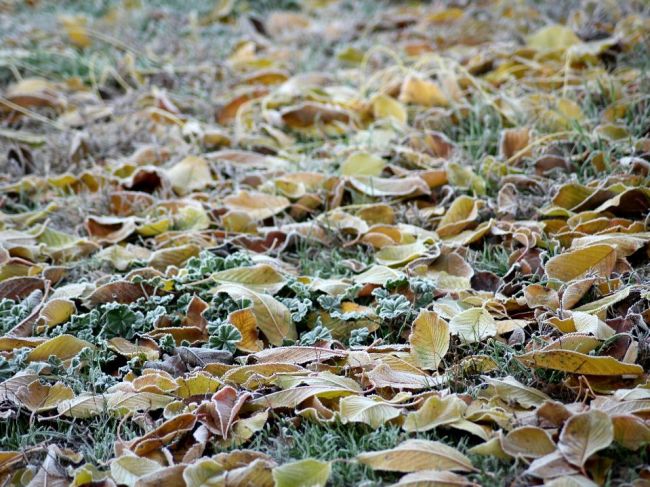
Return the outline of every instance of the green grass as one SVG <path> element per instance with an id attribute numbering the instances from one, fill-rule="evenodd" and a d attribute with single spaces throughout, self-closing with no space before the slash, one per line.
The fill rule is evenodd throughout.
<path id="1" fill-rule="evenodd" d="M 280 463 L 285 463 L 311 457 L 324 461 L 333 461 L 329 485 L 334 487 L 359 485 L 370 486 L 388 485 L 398 480 L 401 474 L 377 471 L 354 461 L 354 457 L 362 453 L 393 448 L 405 440 L 416 438 L 442 442 L 466 452 L 469 445 L 465 439 L 460 439 L 453 434 L 453 430 L 435 430 L 424 433 L 410 434 L 403 431 L 398 425 L 386 424 L 378 428 L 372 428 L 364 424 L 354 423 L 343 424 L 339 422 L 320 424 L 305 420 L 295 422 L 275 416 L 267 423 L 266 427 L 253 438 L 247 447 L 268 454 Z M 502 486 L 504 479 L 513 478 L 519 469 L 513 469 L 511 463 L 472 454 L 471 459 L 478 472 L 469 475 L 470 479 L 478 482 L 483 486 Z"/>
<path id="2" fill-rule="evenodd" d="M 2 449 L 22 451 L 48 444 L 56 444 L 62 447 L 68 447 L 82 454 L 85 460 L 97 465 L 104 465 L 115 456 L 114 445 L 119 438 L 123 440 L 132 439 L 143 433 L 134 421 L 121 421 L 120 417 L 104 413 L 89 420 L 71 419 L 57 419 L 32 421 L 25 413 L 14 419 L 0 422 L 0 434 L 2 438 Z M 56 414 L 55 410 L 52 415 Z"/>
<path id="3" fill-rule="evenodd" d="M 510 252 L 502 246 L 485 244 L 482 249 L 471 252 L 470 263 L 475 270 L 491 272 L 501 277 L 505 275 L 510 268 L 508 261 L 510 256 Z"/>
<path id="4" fill-rule="evenodd" d="M 498 151 L 500 133 L 503 128 L 503 124 L 501 118 L 496 110 L 491 106 L 486 104 L 476 103 L 467 108 L 467 113 L 462 113 L 461 110 L 456 110 L 454 114 L 458 119 L 458 124 L 451 124 L 443 130 L 446 135 L 466 151 L 473 161 L 477 162 L 487 155 L 496 155 Z"/>
<path id="5" fill-rule="evenodd" d="M 214 107 L 229 96 L 238 76 L 221 65 L 238 42 L 247 38 L 234 21 L 244 14 L 266 20 L 270 10 L 298 10 L 310 8 L 298 0 L 236 0 L 231 17 L 203 25 L 215 4 L 197 0 L 141 0 L 143 6 L 122 17 L 118 26 L 112 26 L 103 17 L 122 2 L 103 0 L 41 1 L 37 9 L 20 2 L 6 34 L 11 49 L 0 49 L 0 91 L 18 78 L 36 76 L 59 82 L 76 76 L 89 86 L 109 70 L 119 68 L 129 52 L 144 81 L 117 92 L 114 78 L 100 85 L 103 99 L 127 93 L 135 100 L 149 95 L 153 85 L 165 90 L 184 113 L 208 125 L 214 124 Z M 333 462 L 330 486 L 387 485 L 399 479 L 399 474 L 375 471 L 353 460 L 360 453 L 392 448 L 411 437 L 441 441 L 466 453 L 479 439 L 447 428 L 411 435 L 393 422 L 375 429 L 362 424 L 317 423 L 298 417 L 289 418 L 272 413 L 267 425 L 242 447 L 269 454 L 280 464 L 309 457 Z M 640 70 L 641 76 L 618 100 L 635 97 L 620 124 L 630 132 L 628 140 L 608 141 L 593 131 L 602 122 L 602 111 L 616 101 L 616 87 L 606 81 L 590 82 L 553 94 L 576 101 L 585 118 L 569 127 L 572 133 L 564 142 L 536 146 L 533 158 L 550 149 L 571 160 L 577 171 L 554 173 L 547 185 L 548 190 L 573 178 L 584 184 L 624 171 L 617 165 L 621 157 L 632 155 L 635 141 L 650 134 L 650 50 L 641 48 L 617 55 L 617 66 Z M 144 434 L 136 421 L 104 413 L 89 419 L 56 418 L 53 410 L 39 420 L 24 409 L 0 424 L 2 450 L 27 450 L 54 443 L 81 453 L 85 461 L 104 467 L 114 457 L 114 443 Z M 454 187 L 450 197 L 473 191 L 488 201 L 479 218 L 487 219 L 502 183 L 497 172 L 488 170 L 498 157 L 500 135 L 506 127 L 534 127 L 534 138 L 554 129 L 535 125 L 538 121 L 517 113 L 514 120 L 505 120 L 489 102 L 478 96 L 453 109 L 444 122 L 417 118 L 425 127 L 444 132 L 461 149 L 462 155 L 452 161 L 486 179 L 479 188 Z M 449 382 L 438 388 L 477 398 L 485 385 L 480 371 L 460 371 L 455 365 L 474 355 L 488 355 L 497 366 L 488 374 L 497 377 L 512 376 L 525 385 L 538 388 L 556 399 L 575 401 L 575 394 L 564 385 L 567 374 L 524 366 L 516 358 L 551 328 L 541 320 L 526 329 L 524 343 L 511 345 L 501 339 L 488 339 L 476 344 L 461 344 L 455 337 L 441 369 L 451 375 Z M 384 9 L 400 2 L 346 0 L 336 15 L 362 18 L 367 27 L 341 42 L 316 38 L 301 40 L 289 57 L 276 65 L 293 73 L 320 71 L 340 75 L 336 83 L 356 87 L 345 64 L 336 59 L 337 50 L 351 46 L 366 52 L 378 43 L 374 33 Z M 295 266 L 299 274 L 316 278 L 349 278 L 375 262 L 373 250 L 343 237 L 332 227 L 332 246 L 300 240 L 295 247 L 282 252 L 282 259 Z M 328 137 L 288 131 L 297 144 L 279 155 L 295 162 L 293 168 L 332 174 L 355 143 L 361 144 L 353 132 Z M 123 372 L 115 370 L 127 359 L 112 360 L 110 367 L 102 367 L 109 361 L 98 355 L 84 368 L 63 369 L 42 378 L 71 386 L 77 393 L 107 386 Z M 490 457 L 470 455 L 476 470 L 467 477 L 481 486 L 528 485 L 532 481 L 522 476 L 527 466 L 523 461 L 505 461 Z M 475 271 L 491 272 L 502 278 L 510 269 L 511 246 L 493 244 L 499 237 L 492 235 L 466 249 L 465 258 Z M 597 454 L 614 462 L 604 484 L 612 486 L 635 480 L 640 466 L 650 464 L 650 451 L 633 452 L 613 446 Z M 380 328 L 366 340 L 382 339 L 384 343 L 404 343 L 411 324 L 419 309 L 432 307 L 434 290 L 429 301 L 410 303 L 406 312 L 398 313 L 399 297 L 393 293 L 395 317 L 382 317 Z M 127 158 L 138 143 L 152 141 L 149 133 L 141 138 L 129 127 L 122 129 L 130 144 L 119 145 L 112 140 L 108 123 L 94 140 L 93 157 L 100 161 Z M 72 46 L 55 20 L 61 14 L 87 15 L 91 29 L 110 37 L 93 37 L 93 45 L 85 50 Z M 110 265 L 93 257 L 69 264 L 62 284 L 91 281 L 111 273 Z M 88 210 L 101 215 L 108 212 L 79 197 L 69 208 L 79 214 L 52 216 L 48 224 L 66 230 L 80 226 Z M 433 230 L 435 223 L 419 215 L 415 202 L 396 208 L 397 221 Z M 40 208 L 39 199 L 23 193 L 2 203 L 6 214 L 19 213 Z M 507 84 L 487 89 L 490 97 L 516 98 L 527 88 Z M 228 302 L 211 301 L 208 291 L 189 288 L 209 300 L 214 318 L 225 319 Z M 639 332 L 639 360 L 646 370 L 650 361 L 650 340 L 645 332 Z M 533 190 L 520 189 L 520 216 L 542 197 Z M 521 287 L 543 277 L 518 275 L 513 279 L 515 299 L 521 297 Z M 560 19 L 561 11 L 549 4 L 544 16 L 531 21 L 531 28 L 544 24 L 546 17 Z M 343 204 L 371 203 L 377 200 L 349 190 Z M 448 204 L 442 187 L 436 188 L 425 204 Z M 386 150 L 381 156 L 395 165 L 403 164 L 401 152 Z M 607 169 L 597 171 L 589 157 L 602 152 Z M 558 243 L 543 236 L 549 258 L 560 251 Z M 392 68 L 394 60 L 381 54 L 372 59 L 378 66 Z M 645 285 L 650 271 L 636 268 L 632 278 Z M 530 160 L 508 172 L 533 175 Z M 380 309 L 374 298 L 363 297 L 355 302 Z M 277 53 L 258 45 L 260 59 Z M 23 24 L 43 34 L 23 35 Z M 193 140 L 183 151 L 199 150 L 201 145 Z M 302 319 L 297 330 L 307 334 L 307 319 Z M 256 142 L 244 142 L 236 148 L 253 149 Z M 48 160 L 47 154 L 36 152 L 35 160 Z M 360 98 L 367 99 L 373 90 L 360 91 Z M 185 312 L 179 307 L 167 313 L 175 316 Z M 222 450 L 213 444 L 205 455 Z M 406 59 L 404 68 L 418 70 Z M 598 297 L 590 294 L 583 299 L 586 303 Z M 130 367 L 138 375 L 141 363 Z M 154 142 L 173 146 L 164 138 Z M 160 420 L 159 413 L 153 412 L 150 419 Z M 309 296 L 316 306 L 316 292 Z M 409 107 L 411 115 L 419 115 L 413 107 Z M 8 23 L 0 17 L 0 28 Z M 285 288 L 285 298 L 293 295 Z M 570 0 L 578 8 L 579 0 Z"/>
<path id="6" fill-rule="evenodd" d="M 331 247 L 310 243 L 302 239 L 298 245 L 295 257 L 299 269 L 301 274 L 316 277 L 324 278 L 347 277 L 351 276 L 355 273 L 345 261 L 350 260 L 356 261 L 363 266 L 371 265 L 373 262 L 372 254 L 359 246 L 344 248 L 337 246 L 336 244 Z"/>
<path id="7" fill-rule="evenodd" d="M 332 485 L 358 485 L 364 481 L 372 485 L 380 485 L 382 477 L 367 466 L 351 461 L 355 456 L 364 452 L 393 448 L 407 437 L 397 426 L 385 426 L 374 430 L 365 425 L 353 424 L 344 425 L 340 423 L 319 424 L 304 420 L 297 426 L 287 419 L 280 419 L 268 424 L 263 431 L 254 437 L 249 447 L 270 455 L 279 463 L 311 457 L 326 461 L 334 461 L 330 481 Z"/>

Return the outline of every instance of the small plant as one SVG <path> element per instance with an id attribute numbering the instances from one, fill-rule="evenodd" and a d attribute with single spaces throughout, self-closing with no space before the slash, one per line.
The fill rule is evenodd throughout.
<path id="1" fill-rule="evenodd" d="M 219 322 L 211 322 L 208 326 L 208 331 L 210 335 L 207 346 L 209 348 L 224 350 L 234 353 L 238 344 L 242 339 L 242 334 L 235 326 L 229 323 Z"/>

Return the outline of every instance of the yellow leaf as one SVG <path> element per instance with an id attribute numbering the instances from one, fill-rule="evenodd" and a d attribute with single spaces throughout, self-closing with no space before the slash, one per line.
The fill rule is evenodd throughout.
<path id="1" fill-rule="evenodd" d="M 27 360 L 31 362 L 38 361 L 46 361 L 52 354 L 62 360 L 67 360 L 74 357 L 83 349 L 87 347 L 94 348 L 93 345 L 72 335 L 60 335 L 50 339 L 34 348 L 27 356 Z"/>
<path id="2" fill-rule="evenodd" d="M 265 379 L 272 378 L 275 374 L 284 373 L 307 373 L 307 370 L 297 365 L 279 362 L 268 363 L 249 365 L 234 367 L 226 371 L 222 378 L 224 382 L 234 383 L 240 385 L 247 383 L 250 378 L 262 381 Z"/>
<path id="3" fill-rule="evenodd" d="M 470 460 L 457 450 L 440 442 L 414 439 L 405 441 L 392 449 L 363 453 L 357 456 L 357 460 L 361 463 L 369 466 L 375 470 L 380 470 L 402 472 L 415 472 L 423 470 L 442 470 L 473 471 L 474 469 Z"/>
<path id="4" fill-rule="evenodd" d="M 117 391 L 105 395 L 107 409 L 114 411 L 121 415 L 128 414 L 137 411 L 144 411 L 155 410 L 164 408 L 167 404 L 173 401 L 173 398 L 165 395 L 146 392 L 125 392 Z"/>
<path id="5" fill-rule="evenodd" d="M 344 422 L 364 423 L 374 428 L 379 428 L 388 421 L 397 417 L 401 414 L 399 409 L 377 396 L 370 397 L 362 396 L 349 396 L 341 399 L 339 405 L 339 411 Z"/>
<path id="6" fill-rule="evenodd" d="M 392 485 L 395 487 L 451 487 L 455 486 L 462 487 L 472 487 L 476 485 L 473 482 L 466 478 L 452 472 L 431 470 L 422 470 L 422 471 L 411 473 L 404 476 L 400 479 L 398 483 Z"/>
<path id="7" fill-rule="evenodd" d="M 327 484 L 331 471 L 331 466 L 330 462 L 324 462 L 310 458 L 285 464 L 274 468 L 272 472 L 275 483 L 275 487 L 323 487 Z"/>
<path id="8" fill-rule="evenodd" d="M 561 477 L 555 478 L 549 481 L 545 482 L 544 486 L 551 487 L 598 487 L 599 485 L 590 479 L 584 476 L 580 475 L 566 475 Z"/>
<path id="9" fill-rule="evenodd" d="M 134 487 L 140 478 L 157 471 L 163 468 L 160 464 L 152 460 L 134 455 L 125 455 L 113 460 L 110 465 L 111 477 L 118 484 L 122 484 L 130 487 Z"/>
<path id="10" fill-rule="evenodd" d="M 231 441 L 237 445 L 242 444 L 249 440 L 255 433 L 263 429 L 268 419 L 269 413 L 268 411 L 262 411 L 246 418 L 240 418 L 233 424 Z"/>
<path id="11" fill-rule="evenodd" d="M 256 224 L 249 214 L 243 211 L 229 211 L 224 215 L 222 216 L 221 220 L 223 227 L 226 231 L 240 233 L 255 233 L 257 230 Z"/>
<path id="12" fill-rule="evenodd" d="M 566 49 L 581 42 L 577 35 L 568 27 L 556 24 L 543 27 L 527 38 L 527 45 L 540 51 L 544 51 Z"/>
<path id="13" fill-rule="evenodd" d="M 344 128 L 348 125 L 351 119 L 350 113 L 336 106 L 312 102 L 305 102 L 300 104 L 291 106 L 284 108 L 281 112 L 282 121 L 288 126 L 294 129 L 305 130 L 316 127 L 323 128 L 326 132 L 334 134 L 342 133 Z"/>
<path id="14" fill-rule="evenodd" d="M 375 155 L 365 152 L 357 152 L 352 154 L 345 160 L 341 166 L 341 174 L 348 176 L 379 176 L 382 172 L 386 164 L 383 159 Z"/>
<path id="15" fill-rule="evenodd" d="M 430 194 L 430 188 L 422 178 L 417 176 L 400 178 L 383 178 L 368 176 L 355 176 L 349 178 L 350 185 L 355 189 L 366 195 L 373 197 L 385 197 L 414 196 L 426 194 Z"/>
<path id="16" fill-rule="evenodd" d="M 210 225 L 210 219 L 207 213 L 203 207 L 199 205 L 188 205 L 180 208 L 174 217 L 174 229 L 180 231 L 194 231 L 207 229 Z"/>
<path id="17" fill-rule="evenodd" d="M 409 104 L 415 104 L 427 107 L 437 106 L 444 107 L 449 106 L 449 100 L 438 84 L 432 81 L 422 79 L 413 75 L 409 75 L 405 77 L 400 90 L 399 101 Z"/>
<path id="18" fill-rule="evenodd" d="M 174 400 L 168 396 L 154 393 L 144 392 L 116 392 L 103 395 L 99 395 L 90 393 L 84 393 L 74 398 L 62 402 L 57 405 L 57 413 L 77 418 L 88 418 L 99 414 L 108 409 L 116 412 L 119 414 L 126 414 L 131 412 L 161 409 L 166 405 Z"/>
<path id="19" fill-rule="evenodd" d="M 428 397 L 417 411 L 408 414 L 405 420 L 403 427 L 405 431 L 412 432 L 421 432 L 430 430 L 442 425 L 447 425 L 455 422 L 461 419 L 467 407 L 464 401 L 455 396 L 451 395 L 442 398 L 435 396 Z"/>
<path id="20" fill-rule="evenodd" d="M 602 321 L 596 316 L 587 313 L 574 310 L 571 314 L 571 319 L 573 320 L 575 331 L 584 334 L 593 334 L 596 338 L 604 340 L 614 335 L 615 331 Z"/>
<path id="21" fill-rule="evenodd" d="M 201 249 L 198 245 L 192 244 L 187 244 L 176 247 L 164 248 L 156 251 L 151 254 L 148 260 L 148 264 L 155 269 L 165 272 L 169 266 L 180 266 L 192 257 L 195 257 L 199 255 Z"/>
<path id="22" fill-rule="evenodd" d="M 254 221 L 260 221 L 280 213 L 290 206 L 290 202 L 285 196 L 275 196 L 263 193 L 255 192 L 250 192 L 243 190 L 237 194 L 228 196 L 223 199 L 224 206 L 231 211 L 239 211 L 247 213 Z"/>
<path id="23" fill-rule="evenodd" d="M 116 243 L 128 238 L 129 235 L 135 231 L 136 226 L 134 217 L 118 217 L 106 216 L 102 217 L 94 216 L 90 216 L 86 218 L 85 227 L 89 235 L 98 243 Z"/>
<path id="24" fill-rule="evenodd" d="M 449 349 L 450 335 L 449 324 L 436 313 L 433 311 L 421 310 L 417 317 L 413 322 L 411 334 L 409 336 L 409 341 L 411 348 L 410 353 L 414 363 L 419 367 L 426 370 L 437 370 L 443 358 Z"/>
<path id="25" fill-rule="evenodd" d="M 557 292 L 553 289 L 545 287 L 540 284 L 531 284 L 524 288 L 524 296 L 526 300 L 526 304 L 531 308 L 542 306 L 554 311 L 559 307 L 559 297 Z"/>
<path id="26" fill-rule="evenodd" d="M 202 189 L 211 184 L 212 180 L 212 176 L 209 164 L 205 159 L 195 156 L 188 156 L 179 162 L 165 172 L 170 181 L 173 189 L 180 195 L 185 195 L 193 191 Z"/>
<path id="27" fill-rule="evenodd" d="M 474 199 L 468 196 L 461 196 L 456 198 L 439 223 L 436 231 L 441 238 L 448 237 L 456 235 L 466 228 L 478 218 L 478 204 Z"/>
<path id="28" fill-rule="evenodd" d="M 47 302 L 41 310 L 38 317 L 37 324 L 44 327 L 47 329 L 54 327 L 67 321 L 76 311 L 76 307 L 74 303 L 67 299 L 52 299 Z"/>
<path id="29" fill-rule="evenodd" d="M 614 440 L 625 448 L 632 450 L 637 450 L 646 445 L 650 444 L 650 426 L 645 423 L 644 420 L 636 416 L 631 414 L 612 417 L 614 429 Z"/>
<path id="30" fill-rule="evenodd" d="M 643 368 L 639 365 L 623 363 L 610 356 L 593 356 L 570 350 L 542 350 L 527 353 L 516 358 L 529 367 L 544 368 L 577 374 L 601 376 L 636 375 L 640 375 L 644 373 Z"/>
<path id="31" fill-rule="evenodd" d="M 625 287 L 619 291 L 599 299 L 583 305 L 574 309 L 574 311 L 583 312 L 600 316 L 601 313 L 606 311 L 611 306 L 627 298 L 632 290 L 630 287 Z M 564 301 L 564 295 L 563 297 L 563 303 Z"/>
<path id="32" fill-rule="evenodd" d="M 492 456 L 498 458 L 502 460 L 510 460 L 513 458 L 502 450 L 500 439 L 497 437 L 488 440 L 481 444 L 477 445 L 473 447 L 468 450 L 469 453 L 478 455 L 487 456 Z"/>
<path id="33" fill-rule="evenodd" d="M 646 245 L 650 239 L 650 232 L 640 232 L 631 234 L 621 233 L 613 233 L 593 235 L 573 239 L 572 244 L 573 248 L 585 247 L 594 244 L 605 244 L 610 245 L 616 249 L 618 257 L 627 257 Z"/>
<path id="34" fill-rule="evenodd" d="M 258 265 L 229 269 L 212 274 L 211 277 L 214 281 L 224 284 L 237 284 L 256 292 L 267 292 L 273 294 L 279 291 L 287 281 L 274 267 L 268 264 L 256 264 Z"/>
<path id="35" fill-rule="evenodd" d="M 334 398 L 358 393 L 358 391 L 343 387 L 338 387 L 331 385 L 315 385 L 313 386 L 301 386 L 276 392 L 262 396 L 250 402 L 254 407 L 275 409 L 278 408 L 294 408 L 304 401 L 313 397 Z"/>
<path id="36" fill-rule="evenodd" d="M 20 388 L 16 394 L 17 399 L 32 412 L 38 413 L 56 408 L 63 401 L 68 400 L 75 396 L 72 389 L 62 383 L 58 382 L 52 386 L 42 384 L 37 380 L 25 387 Z"/>
<path id="37" fill-rule="evenodd" d="M 523 426 L 508 432 L 508 434 L 501 438 L 501 445 L 505 453 L 514 457 L 535 458 L 539 458 L 555 451 L 555 445 L 549 433 L 541 428 L 533 426 Z"/>
<path id="38" fill-rule="evenodd" d="M 573 415 L 565 424 L 560 435 L 558 446 L 559 450 L 568 462 L 581 468 L 589 458 L 596 452 L 606 448 L 614 441 L 614 428 L 611 419 L 607 413 L 594 409 L 587 412 Z"/>
<path id="39" fill-rule="evenodd" d="M 611 246 L 607 245 L 596 244 L 591 246 L 584 247 L 569 251 L 553 257 L 547 262 L 545 267 L 546 273 L 551 279 L 556 279 L 567 282 L 584 277 L 588 274 L 608 278 L 613 271 L 617 256 L 615 248 Z"/>
<path id="40" fill-rule="evenodd" d="M 146 237 L 150 237 L 162 234 L 166 232 L 171 226 L 171 220 L 168 218 L 162 218 L 144 223 L 136 227 L 136 232 L 140 235 Z"/>
<path id="41" fill-rule="evenodd" d="M 499 151 L 501 158 L 512 163 L 517 163 L 522 157 L 530 157 L 532 153 L 531 149 L 528 147 L 531 141 L 530 130 L 526 127 L 503 130 L 501 133 L 499 147 Z"/>
<path id="42" fill-rule="evenodd" d="M 327 360 L 333 358 L 345 358 L 349 352 L 341 350 L 330 350 L 318 347 L 296 346 L 289 346 L 287 347 L 268 348 L 251 356 L 259 363 L 262 364 L 280 363 L 293 364 L 303 364 L 314 361 Z"/>
<path id="43" fill-rule="evenodd" d="M 408 117 L 405 107 L 398 101 L 387 95 L 381 94 L 376 96 L 371 100 L 372 112 L 375 119 L 379 119 L 390 118 L 402 124 L 406 124 Z"/>
<path id="44" fill-rule="evenodd" d="M 103 261 L 106 261 L 111 263 L 115 269 L 122 271 L 126 270 L 131 264 L 138 260 L 147 261 L 151 255 L 151 251 L 133 244 L 127 244 L 126 246 L 120 245 L 113 245 L 105 248 L 98 252 L 94 257 Z"/>
<path id="45" fill-rule="evenodd" d="M 87 19 L 83 16 L 64 16 L 60 19 L 71 43 L 76 46 L 82 48 L 87 48 L 93 43 L 87 31 Z"/>
<path id="46" fill-rule="evenodd" d="M 524 408 L 528 409 L 539 406 L 551 398 L 543 392 L 537 389 L 523 385 L 511 376 L 506 377 L 502 379 L 498 379 L 482 376 L 483 380 L 487 383 L 494 392 L 496 396 L 507 402 L 514 401 Z"/>
<path id="47" fill-rule="evenodd" d="M 233 299 L 249 299 L 252 303 L 252 309 L 257 321 L 258 326 L 270 343 L 277 346 L 281 345 L 285 338 L 292 339 L 296 339 L 297 335 L 295 325 L 292 320 L 290 311 L 286 306 L 269 295 L 255 292 L 243 286 L 232 284 L 224 284 L 214 289 L 213 293 L 226 293 Z"/>
<path id="48" fill-rule="evenodd" d="M 140 344 L 132 342 L 122 337 L 114 337 L 108 341 L 107 347 L 119 354 L 128 358 L 132 358 L 143 354 L 148 360 L 156 360 L 159 356 L 158 346 L 152 340 L 146 341 L 148 340 L 141 341 Z"/>
<path id="49" fill-rule="evenodd" d="M 187 466 L 183 473 L 183 478 L 187 487 L 208 487 L 214 485 L 219 485 L 217 482 L 225 470 L 224 466 L 220 463 L 208 457 L 209 458 L 202 458 L 192 464 Z"/>
<path id="50" fill-rule="evenodd" d="M 468 309 L 452 317 L 449 326 L 451 333 L 460 337 L 463 342 L 470 343 L 478 342 L 485 338 L 497 335 L 497 323 L 487 310 L 478 307 Z"/>
<path id="51" fill-rule="evenodd" d="M 428 249 L 424 242 L 419 240 L 413 243 L 402 245 L 391 245 L 384 247 L 375 254 L 375 259 L 378 264 L 385 266 L 401 266 L 415 259 L 424 255 Z"/>
<path id="52" fill-rule="evenodd" d="M 180 377 L 175 380 L 178 385 L 178 389 L 175 391 L 175 395 L 182 399 L 187 399 L 193 396 L 203 396 L 214 393 L 218 389 L 221 384 L 220 381 L 213 377 L 212 375 L 205 372 L 198 372 L 186 377 Z"/>
<path id="53" fill-rule="evenodd" d="M 236 345 L 238 349 L 246 352 L 253 353 L 258 352 L 263 349 L 263 344 L 258 338 L 257 321 L 251 308 L 245 308 L 247 309 L 237 310 L 228 315 L 228 322 L 237 328 L 241 334 L 242 338 Z"/>

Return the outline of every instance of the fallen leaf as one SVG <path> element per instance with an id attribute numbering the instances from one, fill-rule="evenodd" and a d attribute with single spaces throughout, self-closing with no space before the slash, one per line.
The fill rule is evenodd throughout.
<path id="1" fill-rule="evenodd" d="M 411 334 L 409 336 L 409 342 L 411 346 L 411 355 L 415 364 L 419 367 L 430 370 L 437 370 L 442 360 L 446 354 L 449 348 L 450 334 L 450 328 L 448 323 L 440 317 L 433 311 L 421 310 L 417 317 L 413 322 Z"/>
<path id="2" fill-rule="evenodd" d="M 596 452 L 608 447 L 614 440 L 614 429 L 611 418 L 605 413 L 598 410 L 593 409 L 587 412 L 577 414 L 568 419 L 563 428 L 559 438 L 558 447 L 559 450 L 567 461 L 581 468 L 589 458 Z"/>
<path id="3" fill-rule="evenodd" d="M 331 467 L 330 463 L 308 458 L 300 461 L 284 464 L 273 469 L 273 477 L 276 487 L 324 487 L 328 481 L 331 471 Z"/>
<path id="4" fill-rule="evenodd" d="M 357 461 L 370 467 L 375 470 L 383 470 L 401 472 L 417 472 L 423 470 L 440 470 L 465 471 L 469 472 L 474 470 L 471 461 L 457 450 L 437 441 L 419 440 L 406 440 L 393 449 L 364 453 L 357 456 Z"/>

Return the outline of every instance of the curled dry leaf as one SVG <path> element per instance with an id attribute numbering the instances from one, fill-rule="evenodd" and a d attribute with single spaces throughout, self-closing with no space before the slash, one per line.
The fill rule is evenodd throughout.
<path id="1" fill-rule="evenodd" d="M 344 422 L 364 423 L 373 428 L 378 428 L 388 421 L 389 421 L 401 415 L 400 409 L 378 397 L 352 396 L 348 396 L 341 399 L 339 405 L 339 412 Z"/>
<path id="2" fill-rule="evenodd" d="M 459 196 L 452 204 L 440 221 L 436 230 L 437 234 L 443 238 L 457 235 L 475 221 L 478 217 L 478 204 L 473 198 L 466 196 Z"/>
<path id="3" fill-rule="evenodd" d="M 427 398 L 417 411 L 408 414 L 404 423 L 404 429 L 407 431 L 427 431 L 439 426 L 452 424 L 462 419 L 464 413 L 468 405 L 456 396 L 446 396 L 441 398 L 436 396 L 432 396 Z"/>
<path id="4" fill-rule="evenodd" d="M 221 436 L 224 439 L 228 439 L 231 427 L 244 403 L 249 399 L 250 393 L 239 394 L 233 387 L 226 386 L 212 396 L 211 400 L 202 403 L 197 410 L 198 419 L 203 422 L 210 431 Z"/>

